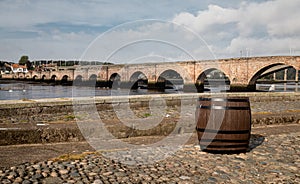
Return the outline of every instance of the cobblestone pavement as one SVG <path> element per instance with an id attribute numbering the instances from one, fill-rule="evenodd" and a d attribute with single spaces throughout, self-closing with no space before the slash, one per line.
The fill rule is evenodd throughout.
<path id="1" fill-rule="evenodd" d="M 193 144 L 183 146 L 177 153 L 167 152 L 175 148 L 169 145 L 150 150 L 153 152 L 159 152 L 162 154 L 169 154 L 168 158 L 148 164 L 139 164 L 138 160 L 143 159 L 148 159 L 151 154 L 141 155 L 136 154 L 135 150 L 116 150 L 108 152 L 93 153 L 80 158 L 67 161 L 53 161 L 49 160 L 41 162 L 29 163 L 11 167 L 5 170 L 0 170 L 0 179 L 1 183 L 84 183 L 300 183 L 300 132 L 276 134 L 264 136 L 257 134 L 252 135 L 249 152 L 240 154 L 214 154 L 202 152 L 197 145 Z M 126 162 L 118 160 L 124 157 L 127 158 Z M 111 155 L 117 155 L 116 159 L 112 159 Z"/>
<path id="2" fill-rule="evenodd" d="M 286 126 L 275 126 L 276 134 L 272 133 L 264 134 L 262 130 L 254 129 L 254 133 L 251 138 L 250 149 L 247 153 L 237 154 L 212 154 L 201 151 L 198 145 L 194 143 L 182 146 L 177 152 L 173 152 L 178 148 L 168 144 L 155 148 L 145 146 L 138 150 L 133 149 L 111 150 L 102 151 L 98 153 L 92 153 L 68 160 L 56 161 L 48 158 L 44 161 L 38 162 L 28 162 L 0 170 L 0 183 L 20 183 L 24 184 L 35 183 L 142 183 L 251 183 L 300 183 L 300 132 L 299 130 L 300 124 L 297 123 L 295 131 L 284 131 L 280 132 L 280 129 L 284 130 Z M 292 102 L 259 102 L 251 103 L 251 110 L 255 113 L 269 112 L 274 113 L 289 112 L 294 113 L 298 113 L 300 109 L 300 103 L 296 101 Z M 135 112 L 138 117 L 146 116 L 149 112 L 145 110 Z M 183 114 L 183 118 L 187 118 L 194 115 L 193 106 L 189 113 Z M 111 112 L 105 112 L 102 117 L 112 118 Z M 176 115 L 176 108 L 169 111 L 170 116 Z M 159 155 L 163 157 L 152 157 Z"/>

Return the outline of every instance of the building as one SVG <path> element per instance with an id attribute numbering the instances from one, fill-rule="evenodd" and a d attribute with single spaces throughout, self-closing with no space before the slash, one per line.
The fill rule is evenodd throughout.
<path id="1" fill-rule="evenodd" d="M 26 65 L 12 64 L 11 67 L 13 73 L 28 73 L 27 66 Z"/>

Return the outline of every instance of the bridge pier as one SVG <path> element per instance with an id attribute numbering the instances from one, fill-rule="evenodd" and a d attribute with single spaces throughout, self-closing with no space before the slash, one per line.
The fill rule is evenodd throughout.
<path id="1" fill-rule="evenodd" d="M 242 91 L 252 92 L 256 91 L 256 85 L 254 84 L 246 85 L 248 84 L 230 84 L 230 91 L 235 92 L 244 92 Z"/>
<path id="2" fill-rule="evenodd" d="M 148 85 L 147 83 L 148 90 L 153 90 L 164 91 L 165 89 L 165 81 L 161 81 L 155 82 L 157 81 L 152 81 L 148 80 Z"/>
<path id="3" fill-rule="evenodd" d="M 284 71 L 284 91 L 287 91 L 287 78 L 288 80 L 287 75 L 288 70 L 286 68 Z"/>
<path id="4" fill-rule="evenodd" d="M 156 89 L 156 82 L 154 81 L 149 81 L 148 79 L 148 86 L 147 84 L 148 88 L 148 89 L 152 90 Z"/>
<path id="5" fill-rule="evenodd" d="M 156 89 L 154 89 L 160 91 L 164 92 L 166 87 L 166 82 L 164 81 L 157 81 L 157 83 L 155 85 Z"/>
<path id="6" fill-rule="evenodd" d="M 197 93 L 198 91 L 198 89 L 197 89 L 195 84 L 193 83 L 186 83 L 188 84 L 184 84 L 183 89 L 184 92 L 190 92 Z"/>
<path id="7" fill-rule="evenodd" d="M 298 92 L 298 88 L 299 78 L 299 70 L 296 69 L 295 78 L 295 91 Z"/>
<path id="8" fill-rule="evenodd" d="M 198 93 L 204 92 L 204 83 L 197 82 L 195 85 L 195 87 Z"/>

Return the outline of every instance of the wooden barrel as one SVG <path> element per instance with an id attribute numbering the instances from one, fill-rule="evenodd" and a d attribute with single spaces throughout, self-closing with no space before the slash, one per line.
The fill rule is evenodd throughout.
<path id="1" fill-rule="evenodd" d="M 199 98 L 199 103 L 196 112 L 196 116 L 197 126 L 196 128 L 200 145 L 201 150 L 208 152 L 217 153 L 237 153 L 246 152 L 249 146 L 250 135 L 251 129 L 251 113 L 249 99 L 248 97 L 237 97 L 219 98 Z"/>

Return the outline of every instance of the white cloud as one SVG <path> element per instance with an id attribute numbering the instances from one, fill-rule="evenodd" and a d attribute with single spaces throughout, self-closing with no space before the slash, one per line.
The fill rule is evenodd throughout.
<path id="1" fill-rule="evenodd" d="M 255 32 L 255 29 L 259 29 L 259 27 L 264 27 L 269 35 L 270 36 L 290 36 L 295 34 L 299 34 L 300 28 L 300 24 L 298 24 L 299 20 L 300 14 L 298 7 L 300 7 L 300 1 L 296 0 L 277 0 L 275 1 L 270 1 L 263 3 L 259 4 L 257 3 L 245 4 L 238 10 L 240 15 L 239 26 L 242 34 L 246 36 L 249 34 L 243 34 L 244 33 L 249 33 L 251 36 L 251 33 Z"/>
<path id="2" fill-rule="evenodd" d="M 238 56 L 238 52 L 236 51 L 242 51 L 242 56 L 246 56 L 248 51 L 248 56 L 253 55 L 254 54 L 258 56 L 269 55 L 284 55 L 289 54 L 291 48 L 292 49 L 297 52 L 293 53 L 296 54 L 300 54 L 300 50 L 297 50 L 297 48 L 300 48 L 300 38 L 287 38 L 289 37 L 283 38 L 262 38 L 258 39 L 252 38 L 239 37 L 232 40 L 230 45 L 227 47 L 226 52 Z"/>
<path id="3" fill-rule="evenodd" d="M 158 0 L 152 1 L 112 0 L 88 0 L 84 1 L 64 0 L 43 1 L 35 0 L 26 0 L 22 1 L 16 0 L 1 0 L 0 5 L 1 9 L 0 14 L 0 36 L 1 42 L 0 51 L 2 60 L 10 60 L 17 61 L 21 55 L 28 54 L 31 59 L 49 58 L 50 59 L 58 58 L 63 59 L 73 58 L 79 54 L 77 50 L 73 49 L 74 47 L 79 48 L 83 51 L 91 40 L 109 28 L 124 22 L 141 19 L 150 18 L 157 18 L 165 20 L 170 18 L 177 12 L 190 9 L 190 7 L 202 7 L 206 5 L 206 1 L 192 1 L 187 3 L 180 0 L 168 1 L 162 1 Z M 129 36 L 139 36 L 134 34 L 144 34 L 142 30 L 126 34 Z M 113 43 L 119 41 L 112 38 L 109 42 Z M 77 39 L 77 41 L 72 41 L 72 39 Z"/>
<path id="4" fill-rule="evenodd" d="M 4 59 L 17 61 L 21 55 L 27 54 L 32 59 L 69 59 L 78 58 L 92 40 L 110 28 L 121 23 L 134 20 L 150 18 L 156 18 L 173 21 L 194 31 L 198 36 L 182 27 L 160 22 L 145 24 L 137 24 L 117 29 L 101 38 L 103 42 L 99 46 L 95 55 L 90 57 L 97 59 L 101 59 L 106 57 L 108 53 L 132 40 L 150 39 L 167 40 L 170 44 L 146 43 L 133 44 L 125 48 L 128 52 L 117 55 L 119 59 L 126 56 L 128 60 L 155 55 L 166 58 L 170 60 L 183 59 L 187 56 L 176 49 L 175 45 L 185 49 L 196 59 L 213 59 L 213 55 L 209 49 L 211 49 L 217 57 L 239 57 L 241 49 L 245 54 L 247 49 L 253 55 L 268 55 L 289 54 L 289 48 L 300 51 L 300 26 L 299 22 L 300 14 L 299 8 L 300 0 L 257 0 L 253 1 L 247 0 L 237 2 L 236 0 L 220 1 L 215 0 L 191 1 L 176 0 L 172 1 L 131 1 L 127 0 L 121 1 L 95 1 L 91 0 L 83 1 L 64 0 L 43 1 L 27 0 L 23 1 L 13 0 L 2 0 L 0 4 L 1 9 L 0 16 L 0 26 L 1 42 L 0 51 L 2 60 Z"/>
<path id="5" fill-rule="evenodd" d="M 174 18 L 173 21 L 179 24 L 183 24 L 186 25 L 196 31 L 201 33 L 209 30 L 210 27 L 216 24 L 225 24 L 233 22 L 236 22 L 238 18 L 236 10 L 232 9 L 226 9 L 216 5 L 209 5 L 208 10 L 197 12 L 199 13 L 195 16 L 190 13 L 186 12 L 181 13 Z"/>
<path id="6" fill-rule="evenodd" d="M 213 44 L 213 47 L 216 54 L 222 57 L 226 56 L 238 56 L 241 50 L 252 50 L 252 54 L 261 55 L 270 55 L 287 54 L 290 46 L 300 48 L 299 42 L 300 38 L 300 26 L 299 22 L 300 14 L 298 7 L 300 7 L 300 0 L 275 0 L 260 3 L 252 2 L 245 2 L 236 8 L 225 8 L 215 5 L 210 5 L 208 9 L 204 11 L 199 11 L 196 15 L 186 12 L 181 13 L 175 16 L 173 20 L 179 23 L 190 27 L 205 38 L 209 43 Z"/>
<path id="7" fill-rule="evenodd" d="M 187 60 L 198 59 L 199 57 L 202 59 L 209 58 L 213 59 L 213 56 L 205 42 L 204 42 L 193 33 L 183 27 L 170 22 L 166 22 L 153 20 L 146 20 L 144 21 L 140 21 L 128 23 L 114 29 L 98 37 L 88 49 L 84 56 L 84 60 L 92 60 L 99 58 L 108 59 L 109 62 L 124 63 L 129 63 L 139 61 L 137 58 L 143 58 L 144 62 L 148 56 L 151 61 L 153 55 L 159 56 L 168 60 L 178 61 L 183 59 Z M 198 50 L 202 50 L 202 53 Z"/>
<path id="8" fill-rule="evenodd" d="M 134 20 L 151 18 L 158 19 L 168 19 L 176 13 L 196 7 L 202 8 L 207 6 L 207 0 L 201 1 L 194 1 L 184 2 L 180 0 L 165 1 L 157 0 L 150 1 L 132 0 L 87 0 L 83 1 L 73 0 L 53 0 L 49 1 L 45 0 L 1 0 L 0 5 L 1 9 L 0 14 L 0 27 L 16 27 L 21 28 L 28 27 L 32 27 L 39 24 L 58 22 L 63 22 L 71 24 L 98 25 L 115 25 L 120 23 Z"/>

